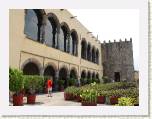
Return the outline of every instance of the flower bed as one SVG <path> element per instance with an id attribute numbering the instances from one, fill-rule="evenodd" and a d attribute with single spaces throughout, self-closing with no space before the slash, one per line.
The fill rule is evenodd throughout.
<path id="1" fill-rule="evenodd" d="M 137 99 L 139 95 L 139 91 L 135 84 L 130 82 L 118 82 L 120 83 L 115 83 L 99 84 L 93 83 L 79 87 L 73 87 L 75 86 L 69 87 L 65 90 L 65 94 L 67 95 L 67 94 L 69 95 L 64 97 L 69 97 L 64 99 L 67 100 L 71 100 L 79 102 L 81 101 L 83 103 L 82 105 L 88 104 L 85 102 L 94 102 L 94 101 L 91 101 L 91 97 L 93 100 L 93 94 L 90 93 L 93 91 L 95 91 L 97 94 L 94 100 L 96 100 L 95 102 L 96 102 L 100 104 L 104 104 L 105 102 L 105 98 L 108 97 L 111 105 L 118 104 L 118 98 L 123 97 L 128 97 Z M 138 102 L 135 104 L 138 105 Z"/>

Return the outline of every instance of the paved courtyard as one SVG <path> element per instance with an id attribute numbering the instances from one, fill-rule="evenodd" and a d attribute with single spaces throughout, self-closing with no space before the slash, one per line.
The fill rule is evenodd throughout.
<path id="1" fill-rule="evenodd" d="M 81 102 L 67 101 L 64 100 L 64 92 L 55 92 L 57 93 L 53 93 L 53 97 L 48 97 L 47 94 L 45 94 L 37 95 L 36 100 L 36 104 L 32 105 L 33 106 L 81 106 Z M 24 106 L 32 106 L 30 104 L 26 104 L 27 100 L 26 102 L 26 97 L 24 97 Z M 98 104 L 98 106 L 103 106 L 106 104 Z M 9 104 L 12 105 L 12 103 Z"/>

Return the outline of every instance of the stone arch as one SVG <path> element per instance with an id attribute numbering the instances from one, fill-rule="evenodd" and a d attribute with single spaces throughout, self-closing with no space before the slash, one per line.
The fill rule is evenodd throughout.
<path id="1" fill-rule="evenodd" d="M 26 9 L 25 12 L 25 21 L 24 32 L 28 38 L 29 38 L 36 41 L 42 42 L 44 40 L 43 37 L 43 23 L 44 17 L 43 17 L 45 13 L 45 11 L 40 9 Z"/>
<path id="2" fill-rule="evenodd" d="M 81 74 L 81 78 L 86 78 L 86 71 L 84 70 L 82 70 Z"/>
<path id="3" fill-rule="evenodd" d="M 54 69 L 56 73 L 58 70 L 56 64 L 52 62 L 47 62 L 49 63 L 45 64 L 44 69 L 49 66 L 52 66 Z M 43 71 L 43 73 L 44 73 L 44 72 Z"/>
<path id="4" fill-rule="evenodd" d="M 90 61 L 91 61 L 91 46 L 90 41 L 87 46 L 87 60 Z"/>
<path id="5" fill-rule="evenodd" d="M 66 22 L 62 22 L 61 25 L 60 36 L 61 37 L 60 40 L 61 45 L 60 43 L 61 47 L 61 48 L 64 52 L 68 52 L 69 54 L 70 50 L 70 29 L 67 23 Z"/>
<path id="6" fill-rule="evenodd" d="M 68 81 L 67 83 L 69 73 L 68 70 L 69 69 L 65 66 L 64 66 L 60 68 L 59 71 L 59 80 L 64 80 L 64 87 L 65 89 L 68 85 Z"/>
<path id="7" fill-rule="evenodd" d="M 79 79 L 78 78 L 78 73 L 75 67 L 72 67 L 70 71 L 70 77 L 75 76 L 73 78 Z M 73 74 L 75 75 L 72 75 Z"/>
<path id="8" fill-rule="evenodd" d="M 93 46 L 92 49 L 92 62 L 96 63 L 95 62 L 95 46 Z"/>
<path id="9" fill-rule="evenodd" d="M 57 48 L 58 48 L 58 37 L 60 30 L 60 26 L 59 21 L 57 17 L 54 13 L 48 13 L 47 16 L 45 30 L 45 44 L 46 44 L 52 47 Z"/>
<path id="10" fill-rule="evenodd" d="M 93 72 L 92 75 L 92 79 L 93 79 L 97 78 L 95 76 L 95 72 Z"/>
<path id="11" fill-rule="evenodd" d="M 96 79 L 99 79 L 99 73 L 97 71 L 96 75 Z"/>
<path id="12" fill-rule="evenodd" d="M 85 39 L 86 38 L 83 38 L 81 44 L 81 58 L 86 59 L 87 59 L 87 43 Z"/>
<path id="13" fill-rule="evenodd" d="M 87 76 L 88 79 L 91 79 L 91 73 L 92 72 L 88 71 Z"/>
<path id="14" fill-rule="evenodd" d="M 71 35 L 70 48 L 71 53 L 76 56 L 78 55 L 78 50 L 77 52 L 78 48 L 78 35 L 75 29 L 72 29 L 71 31 Z"/>
<path id="15" fill-rule="evenodd" d="M 96 63 L 99 64 L 99 50 L 97 48 L 96 53 Z"/>
<path id="16" fill-rule="evenodd" d="M 43 68 L 42 67 L 39 61 L 34 58 L 30 58 L 28 59 L 22 64 L 21 69 L 23 72 L 23 74 L 28 75 L 41 75 L 42 73 Z"/>
<path id="17" fill-rule="evenodd" d="M 73 85 L 78 86 L 79 86 L 78 75 L 78 73 L 75 67 L 72 67 L 70 71 L 70 77 L 69 81 L 71 78 L 75 80 L 75 84 Z"/>
<path id="18" fill-rule="evenodd" d="M 56 66 L 52 63 L 47 63 L 49 64 L 45 65 L 43 75 L 44 76 L 47 78 L 48 78 L 52 77 L 53 83 L 52 90 L 55 91 L 56 89 L 57 82 L 56 75 L 57 70 Z"/>

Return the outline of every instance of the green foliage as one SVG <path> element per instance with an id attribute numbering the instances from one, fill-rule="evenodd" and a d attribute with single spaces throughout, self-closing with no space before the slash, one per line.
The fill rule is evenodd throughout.
<path id="1" fill-rule="evenodd" d="M 135 98 L 125 97 L 120 97 L 122 98 L 118 98 L 118 104 L 115 105 L 119 106 L 134 106 L 136 98 L 135 100 Z"/>
<path id="2" fill-rule="evenodd" d="M 42 88 L 44 82 L 43 79 L 44 78 L 40 76 L 30 75 L 24 75 L 24 87 L 26 91 L 30 94 L 34 94 L 36 91 L 37 90 L 43 90 L 43 86 Z"/>
<path id="3" fill-rule="evenodd" d="M 68 79 L 68 84 L 69 86 L 73 86 L 76 85 L 76 79 L 72 78 Z"/>
<path id="4" fill-rule="evenodd" d="M 87 83 L 87 79 L 83 78 L 81 78 L 80 81 L 82 86 L 86 84 Z"/>
<path id="5" fill-rule="evenodd" d="M 37 85 L 36 92 L 42 93 L 44 89 L 44 85 L 45 81 L 44 83 L 44 77 L 42 76 L 35 76 L 36 79 L 37 77 Z"/>
<path id="6" fill-rule="evenodd" d="M 103 76 L 102 79 L 103 79 L 103 83 L 110 83 L 111 82 L 110 78 L 106 77 L 108 76 Z"/>
<path id="7" fill-rule="evenodd" d="M 61 79 L 58 80 L 58 85 L 60 86 L 64 86 L 64 83 L 65 81 Z"/>
<path id="8" fill-rule="evenodd" d="M 77 88 L 74 86 L 69 86 L 71 87 L 67 87 L 64 91 L 66 93 L 75 94 Z"/>
<path id="9" fill-rule="evenodd" d="M 23 72 L 19 70 L 15 69 L 9 68 L 9 87 L 10 91 L 17 93 L 16 94 L 20 93 L 20 92 L 23 88 Z"/>
<path id="10" fill-rule="evenodd" d="M 87 80 L 87 84 L 88 84 L 92 83 L 92 79 L 90 78 L 88 79 Z"/>
<path id="11" fill-rule="evenodd" d="M 97 100 L 97 91 L 93 89 L 89 89 L 91 90 L 83 90 L 82 94 L 79 96 L 81 97 L 83 101 L 90 102 L 96 102 Z"/>

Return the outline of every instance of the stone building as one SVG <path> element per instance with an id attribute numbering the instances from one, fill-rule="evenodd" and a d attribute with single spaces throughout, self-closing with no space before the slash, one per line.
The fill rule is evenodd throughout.
<path id="1" fill-rule="evenodd" d="M 125 80 L 129 81 L 133 80 L 134 74 L 133 51 L 132 44 L 132 40 L 131 38 L 128 42 L 126 38 L 125 41 L 121 41 L 117 42 L 116 41 L 107 43 L 105 42 L 101 44 L 102 54 L 103 72 L 103 76 L 108 76 L 112 82 L 114 82 L 125 81 Z"/>
<path id="2" fill-rule="evenodd" d="M 71 77 L 75 77 L 80 85 L 80 77 L 96 78 L 101 79 L 103 70 L 102 68 L 101 49 L 101 45 L 99 41 L 94 37 L 90 33 L 71 13 L 64 9 L 25 9 L 27 10 L 21 9 L 9 9 L 9 26 L 10 24 L 9 31 L 9 63 L 10 67 L 20 69 L 22 70 L 24 74 L 29 75 L 36 75 L 53 76 L 54 82 L 61 79 L 65 80 L 65 88 L 67 85 L 67 81 Z M 53 85 L 53 89 L 55 89 L 56 85 L 57 84 Z"/>

